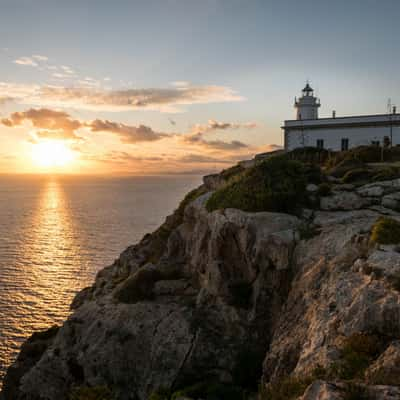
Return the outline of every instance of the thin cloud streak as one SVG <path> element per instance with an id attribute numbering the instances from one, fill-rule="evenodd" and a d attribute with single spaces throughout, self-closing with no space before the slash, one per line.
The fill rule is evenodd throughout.
<path id="1" fill-rule="evenodd" d="M 182 111 L 182 106 L 194 104 L 200 104 L 241 101 L 245 99 L 239 95 L 232 89 L 228 87 L 213 85 L 160 88 L 154 88 L 111 90 L 100 88 L 100 81 L 87 77 L 80 81 L 80 87 L 68 87 L 57 85 L 48 85 L 44 86 L 34 85 L 25 85 L 6 82 L 0 82 L 0 96 L 8 96 L 13 98 L 20 104 L 31 104 L 40 106 L 65 107 L 90 110 L 105 111 L 150 110 L 156 110 L 162 112 L 177 112 Z M 54 72 L 59 77 L 71 76 L 66 72 Z M 29 63 L 28 59 L 22 62 Z"/>

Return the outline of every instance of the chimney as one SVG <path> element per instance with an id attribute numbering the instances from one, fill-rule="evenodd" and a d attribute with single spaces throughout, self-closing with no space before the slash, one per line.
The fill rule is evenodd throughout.
<path id="1" fill-rule="evenodd" d="M 332 112 L 332 118 L 336 118 L 336 112 L 334 109 Z"/>

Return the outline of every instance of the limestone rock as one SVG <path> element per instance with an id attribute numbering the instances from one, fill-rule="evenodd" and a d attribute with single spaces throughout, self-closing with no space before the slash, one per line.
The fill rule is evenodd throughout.
<path id="1" fill-rule="evenodd" d="M 324 381 L 317 380 L 310 385 L 300 400 L 343 400 L 343 393 L 340 387 L 339 387 L 333 383 L 329 383 Z"/>
<path id="2" fill-rule="evenodd" d="M 353 192 L 337 192 L 330 196 L 322 197 L 320 201 L 320 208 L 323 210 L 353 210 L 360 209 L 368 204 L 368 201 L 360 196 Z"/>
<path id="3" fill-rule="evenodd" d="M 389 194 L 383 197 L 382 200 L 382 206 L 383 206 L 390 209 L 398 211 L 400 210 L 400 192 L 396 192 L 396 193 Z"/>
<path id="4" fill-rule="evenodd" d="M 373 384 L 400 385 L 400 341 L 393 341 L 389 346 L 380 356 L 368 369 L 366 372 L 367 381 Z"/>

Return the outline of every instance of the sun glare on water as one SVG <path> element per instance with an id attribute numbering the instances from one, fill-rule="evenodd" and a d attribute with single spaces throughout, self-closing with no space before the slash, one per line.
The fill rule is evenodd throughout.
<path id="1" fill-rule="evenodd" d="M 66 144 L 61 141 L 57 141 L 46 141 L 35 144 L 32 148 L 32 156 L 35 164 L 41 167 L 51 168 L 54 167 L 61 167 L 66 166 L 71 163 L 74 159 L 74 153 Z"/>

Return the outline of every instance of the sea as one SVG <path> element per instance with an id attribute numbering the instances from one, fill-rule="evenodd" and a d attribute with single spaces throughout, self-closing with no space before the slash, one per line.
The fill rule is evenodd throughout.
<path id="1" fill-rule="evenodd" d="M 87 177 L 65 176 L 0 176 L 0 387 L 7 367 L 15 358 L 21 345 L 34 331 L 45 329 L 55 324 L 60 324 L 70 314 L 69 305 L 75 294 L 81 289 L 90 285 L 100 269 L 112 263 L 126 247 L 139 241 L 144 234 L 154 231 L 175 208 L 187 192 L 201 183 L 201 177 L 192 175 L 131 177 Z"/>

